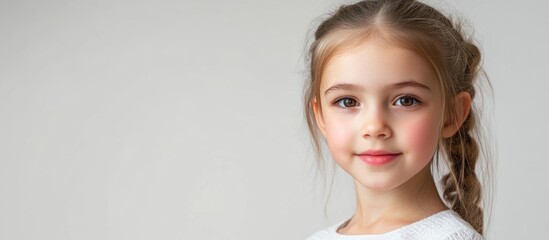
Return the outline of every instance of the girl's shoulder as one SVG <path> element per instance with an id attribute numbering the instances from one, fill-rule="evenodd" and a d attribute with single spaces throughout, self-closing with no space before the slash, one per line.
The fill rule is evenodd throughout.
<path id="1" fill-rule="evenodd" d="M 434 239 L 439 240 L 443 239 L 448 240 L 481 240 L 484 238 L 474 230 L 469 223 L 464 220 L 453 210 L 445 210 L 413 223 L 383 234 L 367 235 L 344 235 L 337 232 L 338 228 L 348 220 L 341 221 L 336 224 L 313 234 L 306 239 L 308 240 L 390 240 L 429 240 Z"/>

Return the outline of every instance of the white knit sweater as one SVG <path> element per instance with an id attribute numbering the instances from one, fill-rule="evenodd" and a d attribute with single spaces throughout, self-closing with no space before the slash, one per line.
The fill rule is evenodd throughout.
<path id="1" fill-rule="evenodd" d="M 484 238 L 474 230 L 468 222 L 464 221 L 454 210 L 445 210 L 413 223 L 383 234 L 367 235 L 344 235 L 337 232 L 337 229 L 347 221 L 342 221 L 330 227 L 315 233 L 307 238 L 307 240 L 481 240 Z"/>

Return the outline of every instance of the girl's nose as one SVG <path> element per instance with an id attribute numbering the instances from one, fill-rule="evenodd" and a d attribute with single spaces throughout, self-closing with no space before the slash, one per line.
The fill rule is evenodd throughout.
<path id="1" fill-rule="evenodd" d="M 373 109 L 365 113 L 366 117 L 364 119 L 363 130 L 362 128 L 363 137 L 367 139 L 370 138 L 375 138 L 386 139 L 392 136 L 392 132 L 389 126 L 384 112 L 380 109 Z"/>

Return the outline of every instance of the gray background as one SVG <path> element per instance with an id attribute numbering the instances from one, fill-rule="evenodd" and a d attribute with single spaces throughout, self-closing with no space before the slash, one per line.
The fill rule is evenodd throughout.
<path id="1" fill-rule="evenodd" d="M 314 175 L 314 162 L 302 114 L 301 96 L 304 73 L 303 56 L 307 33 L 318 21 L 318 17 L 344 2 L 323 0 L 279 1 L 8 1 L 0 2 L 0 239 L 303 239 L 313 232 L 351 215 L 355 204 L 350 178 L 338 173 L 325 217 L 322 185 Z M 448 11 L 457 11 L 475 27 L 475 37 L 483 48 L 485 68 L 493 81 L 496 101 L 494 129 L 498 144 L 497 185 L 493 219 L 490 231 L 492 239 L 516 239 L 523 236 L 538 240 L 545 234 L 549 220 L 547 186 L 549 179 L 545 137 L 548 133 L 547 88 L 549 43 L 547 1 L 510 1 L 430 1 Z"/>

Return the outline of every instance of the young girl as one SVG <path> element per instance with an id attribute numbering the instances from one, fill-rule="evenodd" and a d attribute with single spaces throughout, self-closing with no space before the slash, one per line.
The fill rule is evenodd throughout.
<path id="1" fill-rule="evenodd" d="M 480 146 L 472 133 L 475 127 L 475 113 L 471 106 L 475 93 L 474 82 L 480 67 L 480 50 L 462 35 L 459 27 L 438 11 L 423 3 L 411 0 L 372 0 L 341 7 L 318 27 L 309 50 L 310 76 L 305 93 L 305 106 L 307 121 L 317 153 L 320 157 L 319 130 L 324 139 L 334 161 L 354 179 L 356 194 L 356 212 L 352 217 L 311 235 L 309 240 L 336 239 L 483 239 L 483 211 L 480 207 L 481 187 L 475 171 Z M 439 195 L 431 169 L 438 164 L 440 153 L 449 170 L 441 179 L 443 200 Z"/>

